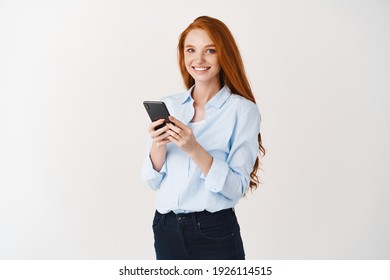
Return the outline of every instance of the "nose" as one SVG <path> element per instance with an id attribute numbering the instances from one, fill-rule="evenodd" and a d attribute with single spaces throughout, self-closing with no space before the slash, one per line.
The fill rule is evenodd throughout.
<path id="1" fill-rule="evenodd" d="M 197 63 L 203 63 L 205 61 L 204 54 L 205 53 L 199 52 L 196 54 L 196 58 L 195 59 Z"/>

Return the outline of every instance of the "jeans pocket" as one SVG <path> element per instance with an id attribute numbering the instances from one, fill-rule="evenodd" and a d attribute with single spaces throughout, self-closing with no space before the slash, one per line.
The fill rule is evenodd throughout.
<path id="1" fill-rule="evenodd" d="M 199 222 L 197 223 L 198 229 L 200 233 L 204 238 L 212 240 L 225 240 L 231 238 L 233 238 L 235 234 L 234 225 L 231 220 L 231 219 L 227 217 L 226 219 L 224 218 L 218 220 L 210 221 L 206 221 Z"/>
<path id="2" fill-rule="evenodd" d="M 163 219 L 163 215 L 161 214 L 156 211 L 153 221 L 152 226 L 153 230 L 154 229 L 158 228 L 162 223 Z"/>

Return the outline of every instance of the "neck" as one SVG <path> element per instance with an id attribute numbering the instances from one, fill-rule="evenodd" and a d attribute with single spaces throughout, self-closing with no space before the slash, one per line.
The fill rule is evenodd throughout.
<path id="1" fill-rule="evenodd" d="M 192 93 L 192 97 L 197 104 L 202 105 L 206 104 L 207 102 L 219 92 L 222 87 L 220 83 L 216 83 L 196 83 L 194 89 Z"/>

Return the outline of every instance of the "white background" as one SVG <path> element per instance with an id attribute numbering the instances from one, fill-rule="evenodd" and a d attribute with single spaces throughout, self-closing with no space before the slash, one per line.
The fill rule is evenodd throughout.
<path id="1" fill-rule="evenodd" d="M 154 259 L 151 224 L 154 211 L 154 193 L 140 179 L 140 171 L 145 154 L 148 119 L 141 102 L 145 99 L 157 100 L 163 96 L 185 90 L 177 67 L 176 48 L 179 34 L 192 20 L 201 15 L 217 17 L 226 23 L 236 37 L 262 116 L 262 136 L 267 153 L 260 173 L 263 183 L 254 194 L 250 194 L 239 203 L 237 211 L 248 259 L 390 259 L 390 171 L 390 82 L 390 3 L 386 1 L 302 1 L 260 0 L 176 1 L 10 1 L 0 0 L 0 259 Z"/>

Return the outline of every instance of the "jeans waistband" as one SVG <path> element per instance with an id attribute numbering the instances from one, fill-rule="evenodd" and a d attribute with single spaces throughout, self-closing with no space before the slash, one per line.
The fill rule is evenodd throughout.
<path id="1" fill-rule="evenodd" d="M 165 216 L 169 216 L 174 217 L 180 219 L 178 218 L 191 217 L 195 217 L 193 216 L 200 218 L 210 216 L 215 216 L 213 215 L 219 216 L 217 215 L 222 215 L 236 211 L 233 209 L 235 208 L 227 208 L 229 209 L 225 209 L 218 211 L 214 212 L 210 212 L 206 210 L 199 212 L 181 213 L 179 213 L 177 214 L 172 211 L 169 212 L 165 214 L 161 214 L 159 215 Z"/>

